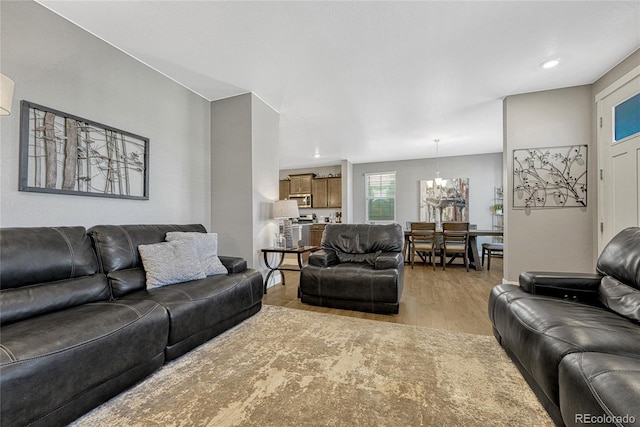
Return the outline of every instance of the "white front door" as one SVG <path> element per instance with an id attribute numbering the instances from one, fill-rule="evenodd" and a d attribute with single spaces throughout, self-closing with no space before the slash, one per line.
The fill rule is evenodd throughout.
<path id="1" fill-rule="evenodd" d="M 622 229 L 631 226 L 640 226 L 640 132 L 634 132 L 640 122 L 640 113 L 637 107 L 640 102 L 640 67 L 638 67 L 596 97 L 597 105 L 598 135 L 597 142 L 599 181 L 598 213 L 599 219 L 598 247 L 600 252 L 609 240 Z"/>

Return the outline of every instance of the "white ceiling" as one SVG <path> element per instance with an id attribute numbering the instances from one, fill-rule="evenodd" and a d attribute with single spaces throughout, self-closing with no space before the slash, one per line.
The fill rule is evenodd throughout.
<path id="1" fill-rule="evenodd" d="M 434 157 L 436 137 L 440 139 L 440 156 L 502 152 L 502 98 L 509 95 L 592 83 L 640 46 L 640 1 L 427 1 L 419 2 L 293 1 L 67 1 L 39 0 L 45 6 L 211 101 L 251 91 L 280 113 L 280 165 L 281 169 L 338 164 L 342 158 L 358 163 Z M 546 71 L 538 65 L 549 57 L 561 57 L 560 66 Z"/>

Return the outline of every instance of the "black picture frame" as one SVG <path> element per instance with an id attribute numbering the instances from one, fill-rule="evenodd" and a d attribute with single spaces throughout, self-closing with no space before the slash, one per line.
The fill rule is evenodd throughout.
<path id="1" fill-rule="evenodd" d="M 149 139 L 129 132 L 24 100 L 22 100 L 20 118 L 20 144 L 19 191 L 126 199 L 149 200 Z"/>

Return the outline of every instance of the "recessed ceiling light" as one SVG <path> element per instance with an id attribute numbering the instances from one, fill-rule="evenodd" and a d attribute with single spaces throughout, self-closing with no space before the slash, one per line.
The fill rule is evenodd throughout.
<path id="1" fill-rule="evenodd" d="M 316 153 L 312 156 L 315 158 L 320 158 L 320 154 L 318 153 Z"/>
<path id="2" fill-rule="evenodd" d="M 540 67 L 544 69 L 549 69 L 557 66 L 560 62 L 560 58 L 553 58 L 543 61 L 540 65 Z"/>

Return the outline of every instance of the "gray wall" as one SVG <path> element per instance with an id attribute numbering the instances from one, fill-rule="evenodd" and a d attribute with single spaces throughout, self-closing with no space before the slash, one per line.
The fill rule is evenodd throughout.
<path id="1" fill-rule="evenodd" d="M 211 180 L 215 183 L 211 200 L 212 230 L 219 233 L 220 253 L 244 257 L 250 267 L 258 268 L 264 271 L 265 267 L 260 262 L 260 248 L 272 245 L 277 228 L 275 221 L 271 217 L 272 202 L 278 199 L 278 114 L 254 95 L 247 94 L 211 102 L 212 125 Z"/>
<path id="2" fill-rule="evenodd" d="M 434 179 L 436 172 L 436 158 L 360 164 L 353 164 L 353 222 L 360 223 L 365 222 L 365 184 L 364 173 L 396 171 L 396 220 L 404 227 L 406 221 L 419 221 L 419 180 Z M 479 229 L 490 229 L 492 224 L 490 207 L 493 203 L 494 187 L 502 187 L 502 153 L 467 156 L 440 157 L 439 162 L 440 174 L 442 178 L 469 178 L 469 218 L 471 223 L 477 224 Z"/>
<path id="3" fill-rule="evenodd" d="M 593 94 L 594 96 L 628 73 L 634 68 L 640 65 L 640 48 L 632 53 L 619 64 L 613 68 L 593 84 Z"/>
<path id="4" fill-rule="evenodd" d="M 596 156 L 592 141 L 591 123 L 593 103 L 592 89 L 590 85 L 511 96 L 504 99 L 504 160 L 506 167 L 507 188 L 505 192 L 505 241 L 504 274 L 508 281 L 517 281 L 520 272 L 528 270 L 589 272 L 594 270 L 593 256 L 595 243 L 592 232 L 596 213 L 596 203 L 592 196 L 596 190 L 595 172 Z M 571 208 L 516 210 L 512 208 L 513 175 L 508 171 L 513 171 L 513 149 L 564 146 L 574 144 L 588 144 L 588 199 L 586 208 Z"/>
<path id="5" fill-rule="evenodd" d="M 211 219 L 213 226 L 212 231 L 219 233 L 220 253 L 243 257 L 249 261 L 253 259 L 251 242 L 253 238 L 252 220 L 253 216 L 252 188 L 251 96 L 248 94 L 211 102 L 211 132 L 212 138 L 211 161 L 211 182 L 222 183 L 214 187 L 211 199 Z"/>
<path id="6" fill-rule="evenodd" d="M 253 241 L 253 266 L 264 272 L 266 269 L 260 249 L 269 246 L 273 246 L 278 229 L 277 221 L 272 218 L 272 210 L 273 202 L 279 199 L 279 181 L 278 177 L 279 165 L 278 147 L 279 143 L 279 114 L 253 94 L 252 97 L 252 123 L 253 145 L 252 157 L 253 169 L 253 224 L 254 230 Z"/>
<path id="7" fill-rule="evenodd" d="M 210 103 L 202 98 L 34 2 L 29 1 L 11 2 L 2 1 L 1 6 L 1 72 L 16 81 L 12 115 L 0 117 L 0 226 L 92 225 L 104 223 L 201 223 L 209 229 L 211 196 L 210 169 Z M 18 192 L 19 122 L 19 102 L 23 99 L 150 138 L 150 200 L 144 201 Z"/>

